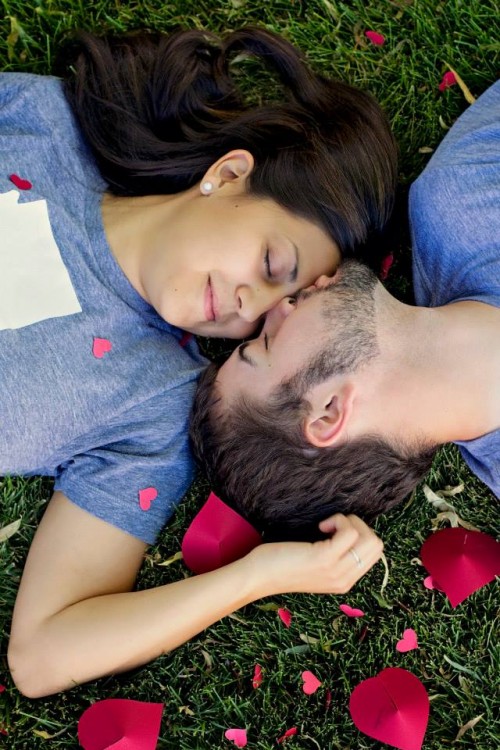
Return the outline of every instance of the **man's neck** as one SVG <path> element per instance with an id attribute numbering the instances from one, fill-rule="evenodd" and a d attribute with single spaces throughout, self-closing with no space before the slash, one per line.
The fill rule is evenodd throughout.
<path id="1" fill-rule="evenodd" d="M 500 427 L 500 309 L 478 302 L 460 302 L 437 308 L 422 308 L 408 307 L 396 302 L 396 307 L 384 309 L 384 323 L 380 340 L 382 365 L 371 383 L 366 372 L 364 393 L 370 413 L 368 419 L 372 426 L 381 425 L 383 435 L 407 440 L 409 436 L 434 443 L 473 439 Z M 362 429 L 369 432 L 370 424 L 365 424 Z"/>

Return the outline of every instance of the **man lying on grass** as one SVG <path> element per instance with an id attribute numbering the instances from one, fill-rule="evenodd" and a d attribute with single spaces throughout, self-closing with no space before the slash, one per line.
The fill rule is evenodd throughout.
<path id="1" fill-rule="evenodd" d="M 297 297 L 284 300 L 268 314 L 261 336 L 240 346 L 218 372 L 212 365 L 200 382 L 192 428 L 193 442 L 218 492 L 271 538 L 313 538 L 319 536 L 318 521 L 333 512 L 356 513 L 368 519 L 402 501 L 429 468 L 437 446 L 450 441 L 458 444 L 467 464 L 500 497 L 500 85 L 499 81 L 459 118 L 410 192 L 410 211 L 413 239 L 413 275 L 417 307 L 409 306 L 392 297 L 369 269 L 354 261 L 345 261 L 332 278 L 323 277 Z"/>

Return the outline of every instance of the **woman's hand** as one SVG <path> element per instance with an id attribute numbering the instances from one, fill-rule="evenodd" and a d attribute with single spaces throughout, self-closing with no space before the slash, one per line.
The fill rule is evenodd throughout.
<path id="1" fill-rule="evenodd" d="M 266 544 L 258 547 L 247 556 L 252 568 L 256 590 L 256 597 L 292 592 L 341 594 L 346 592 L 381 558 L 383 550 L 383 542 L 368 525 L 356 516 L 336 514 L 320 523 L 321 531 L 331 534 L 330 538 L 313 543 L 299 542 L 283 542 Z"/>

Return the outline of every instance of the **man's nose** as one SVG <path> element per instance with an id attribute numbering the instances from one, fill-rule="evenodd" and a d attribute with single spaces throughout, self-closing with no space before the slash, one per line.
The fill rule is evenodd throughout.
<path id="1" fill-rule="evenodd" d="M 278 302 L 267 314 L 263 330 L 268 336 L 275 336 L 285 319 L 295 307 L 295 299 L 291 297 L 285 297 Z"/>

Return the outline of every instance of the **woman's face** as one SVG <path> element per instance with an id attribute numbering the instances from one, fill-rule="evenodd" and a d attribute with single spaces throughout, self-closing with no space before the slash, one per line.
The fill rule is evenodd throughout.
<path id="1" fill-rule="evenodd" d="M 208 196 L 193 193 L 189 200 L 174 201 L 176 210 L 166 212 L 143 252 L 140 277 L 141 293 L 167 322 L 201 336 L 244 338 L 253 333 L 263 315 L 282 299 L 313 283 L 319 275 L 332 273 L 340 261 L 339 249 L 327 233 L 311 222 L 288 212 L 272 200 L 239 194 L 230 184 L 227 190 L 219 190 Z"/>

